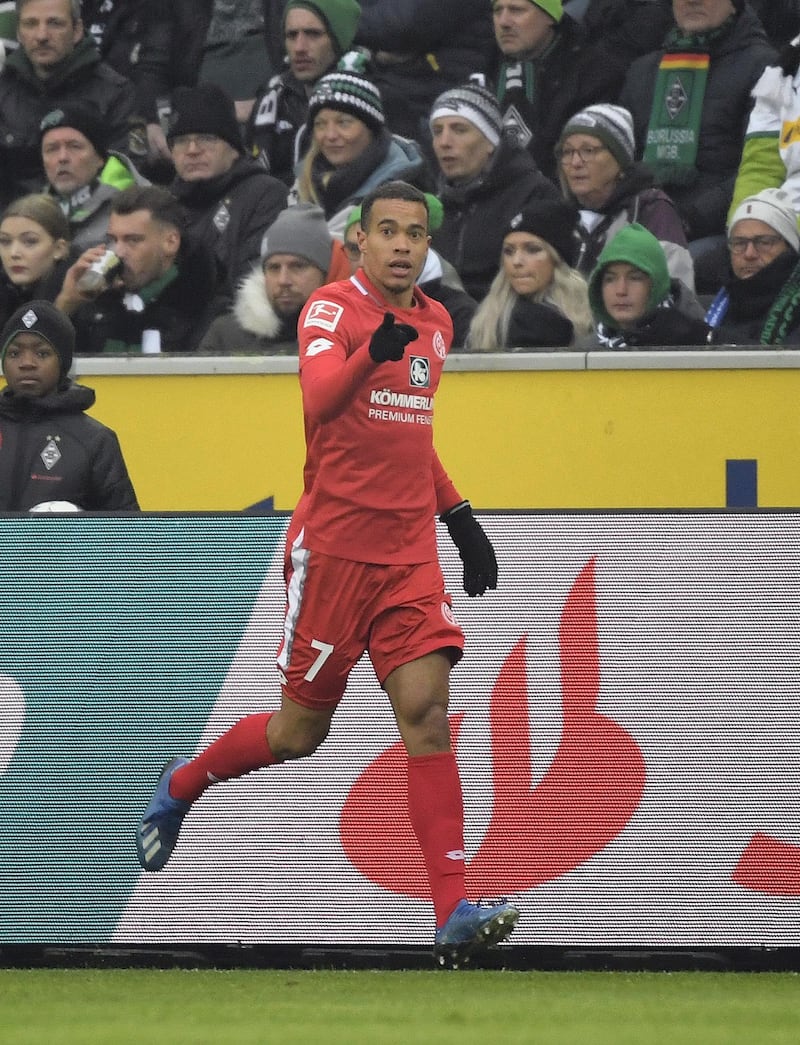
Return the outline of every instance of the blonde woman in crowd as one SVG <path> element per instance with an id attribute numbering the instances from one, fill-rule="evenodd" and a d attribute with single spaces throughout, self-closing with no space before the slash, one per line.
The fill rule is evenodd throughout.
<path id="1" fill-rule="evenodd" d="M 503 239 L 500 268 L 471 322 L 467 345 L 470 351 L 511 351 L 532 348 L 571 348 L 593 329 L 586 280 L 573 268 L 580 245 L 575 234 L 576 214 L 571 205 L 559 200 L 542 200 L 531 203 L 511 220 Z"/>
<path id="2" fill-rule="evenodd" d="M 54 199 L 45 194 L 31 194 L 19 198 L 10 204 L 0 217 L 0 261 L 2 265 L 0 276 L 0 323 L 4 323 L 19 306 L 30 300 L 39 299 L 54 301 L 61 288 L 65 273 L 70 263 L 70 228 L 67 219 Z"/>

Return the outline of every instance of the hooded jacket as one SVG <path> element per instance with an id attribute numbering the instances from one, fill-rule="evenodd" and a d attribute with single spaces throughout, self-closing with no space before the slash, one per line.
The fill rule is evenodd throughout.
<path id="1" fill-rule="evenodd" d="M 96 419 L 84 413 L 96 402 L 94 390 L 67 380 L 48 396 L 32 398 L 16 395 L 7 388 L 0 394 L 0 511 L 26 511 L 43 501 L 60 500 L 72 502 L 84 511 L 138 511 L 139 507 L 116 434 Z"/>
<path id="2" fill-rule="evenodd" d="M 215 319 L 200 343 L 199 352 L 206 355 L 297 354 L 297 319 L 288 322 L 277 313 L 267 297 L 263 273 L 257 266 L 245 278 L 238 288 L 232 311 Z"/>
<path id="3" fill-rule="evenodd" d="M 691 185 L 664 185 L 680 213 L 690 241 L 701 237 L 724 234 L 726 217 L 741 156 L 741 150 L 751 106 L 751 91 L 765 68 L 776 56 L 757 17 L 746 5 L 736 16 L 728 30 L 711 43 L 709 50 L 710 62 L 699 130 L 699 144 L 695 163 L 696 175 Z M 638 153 L 643 152 L 659 67 L 664 51 L 658 50 L 639 58 L 631 65 L 619 98 L 619 104 L 629 109 L 633 116 Z"/>
<path id="4" fill-rule="evenodd" d="M 643 164 L 635 164 L 624 172 L 607 202 L 595 212 L 601 220 L 590 230 L 580 222 L 577 229 L 581 240 L 580 254 L 575 267 L 588 278 L 595 267 L 603 249 L 626 224 L 637 223 L 648 229 L 659 240 L 666 255 L 671 276 L 682 281 L 689 289 L 694 289 L 694 267 L 680 216 L 671 198 L 660 189 L 655 187 L 652 172 Z M 580 206 L 567 188 L 562 178 L 566 198 Z"/>
<path id="5" fill-rule="evenodd" d="M 500 259 L 503 239 L 511 219 L 532 200 L 557 198 L 558 193 L 554 185 L 541 174 L 529 153 L 503 136 L 489 166 L 474 180 L 462 186 L 441 181 L 437 194 L 443 205 L 444 214 L 441 226 L 432 235 L 432 245 L 458 272 L 469 295 L 479 302 L 485 296 L 496 273 Z"/>
<path id="6" fill-rule="evenodd" d="M 39 125 L 43 117 L 58 106 L 86 102 L 94 104 L 100 111 L 107 126 L 109 147 L 120 152 L 128 152 L 131 117 L 135 109 L 135 91 L 132 83 L 103 62 L 93 42 L 85 36 L 48 79 L 39 79 L 22 47 L 9 55 L 0 74 L 0 122 L 3 132 L 0 148 L 0 168 L 3 172 L 5 200 L 11 200 L 27 193 L 40 191 L 45 179 L 41 158 Z"/>
<path id="7" fill-rule="evenodd" d="M 704 321 L 702 308 L 693 294 L 679 280 L 671 279 L 663 249 L 657 239 L 641 225 L 633 224 L 625 227 L 606 245 L 589 280 L 589 301 L 596 324 L 596 334 L 585 347 L 616 349 L 651 347 L 702 346 L 709 342 L 710 328 Z M 645 314 L 627 329 L 619 328 L 606 309 L 602 293 L 603 274 L 607 266 L 616 262 L 627 263 L 647 274 L 652 284 Z"/>

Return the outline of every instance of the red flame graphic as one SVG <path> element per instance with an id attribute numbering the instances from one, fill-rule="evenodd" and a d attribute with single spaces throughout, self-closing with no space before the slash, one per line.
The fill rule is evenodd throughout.
<path id="1" fill-rule="evenodd" d="M 600 683 L 595 590 L 595 565 L 592 559 L 581 571 L 565 603 L 559 631 L 563 713 L 563 734 L 552 762 L 540 784 L 532 789 L 526 660 L 526 636 L 522 636 L 506 660 L 493 689 L 490 706 L 493 812 L 485 835 L 467 870 L 467 885 L 470 895 L 499 895 L 530 888 L 566 873 L 606 846 L 627 824 L 640 802 L 645 782 L 644 758 L 629 733 L 595 709 Z M 370 880 L 391 891 L 416 898 L 430 897 L 420 851 L 407 815 L 406 754 L 400 742 L 386 750 L 359 777 L 345 803 L 341 819 L 341 841 L 351 862 Z M 456 750 L 462 715 L 451 718 L 451 732 Z"/>

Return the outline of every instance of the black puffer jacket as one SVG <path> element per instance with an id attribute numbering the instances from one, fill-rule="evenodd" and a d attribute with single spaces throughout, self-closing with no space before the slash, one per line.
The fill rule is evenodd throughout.
<path id="1" fill-rule="evenodd" d="M 768 43 L 761 24 L 749 8 L 745 7 L 726 32 L 713 42 L 710 48 L 710 63 L 699 133 L 699 143 L 695 165 L 697 173 L 692 185 L 663 185 L 677 206 L 690 240 L 706 236 L 724 234 L 726 217 L 740 160 L 751 104 L 750 92 L 766 66 L 776 60 L 775 52 Z M 638 156 L 643 154 L 660 62 L 664 52 L 660 49 L 636 60 L 631 66 L 619 98 L 619 103 L 633 114 Z"/>
<path id="2" fill-rule="evenodd" d="M 466 185 L 441 184 L 437 193 L 443 205 L 445 215 L 441 226 L 433 235 L 431 246 L 455 267 L 468 294 L 478 302 L 483 299 L 498 269 L 503 239 L 511 219 L 531 200 L 558 197 L 557 189 L 538 169 L 528 151 L 503 138 L 494 156 L 493 162 L 483 175 Z"/>
<path id="3" fill-rule="evenodd" d="M 81 102 L 92 102 L 102 113 L 108 132 L 108 147 L 126 154 L 129 148 L 130 119 L 135 110 L 135 93 L 133 84 L 102 61 L 93 42 L 85 37 L 48 80 L 41 80 L 35 75 L 31 63 L 21 48 L 8 56 L 0 78 L 0 162 L 5 200 L 9 201 L 27 193 L 40 191 L 45 179 L 41 158 L 39 126 L 43 116 L 58 106 Z"/>
<path id="4" fill-rule="evenodd" d="M 201 181 L 187 181 L 177 178 L 171 185 L 171 191 L 183 205 L 187 215 L 187 229 L 194 238 L 205 243 L 214 255 L 227 284 L 227 290 L 232 300 L 236 287 L 259 259 L 263 234 L 287 203 L 288 187 L 267 172 L 264 167 L 249 157 L 240 157 L 226 173 L 215 178 Z"/>
<path id="5" fill-rule="evenodd" d="M 137 511 L 139 507 L 116 434 L 109 428 L 84 412 L 95 403 L 95 392 L 89 388 L 66 380 L 60 388 L 46 396 L 34 399 L 16 395 L 6 388 L 0 395 L 0 511 L 25 511 L 42 502 L 55 500 L 72 502 L 82 509 L 92 511 Z"/>

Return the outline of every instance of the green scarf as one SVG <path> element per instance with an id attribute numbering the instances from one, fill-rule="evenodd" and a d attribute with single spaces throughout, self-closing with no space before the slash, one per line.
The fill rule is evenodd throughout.
<path id="1" fill-rule="evenodd" d="M 704 101 L 710 65 L 710 49 L 713 42 L 728 31 L 735 20 L 734 15 L 721 26 L 707 33 L 684 34 L 676 27 L 668 34 L 656 79 L 643 159 L 653 172 L 659 185 L 690 185 L 697 177 L 696 160 Z"/>
<path id="2" fill-rule="evenodd" d="M 174 262 L 162 276 L 148 284 L 139 291 L 138 295 L 145 307 L 157 299 L 160 295 L 178 276 L 178 268 Z M 115 338 L 108 338 L 104 343 L 102 351 L 106 353 L 142 353 L 142 334 L 141 331 L 133 342 Z"/>
<path id="3" fill-rule="evenodd" d="M 800 319 L 800 261 L 793 269 L 791 274 L 782 287 L 771 308 L 766 320 L 760 336 L 760 343 L 764 345 L 780 345 L 784 343 L 787 335 L 797 326 Z"/>

